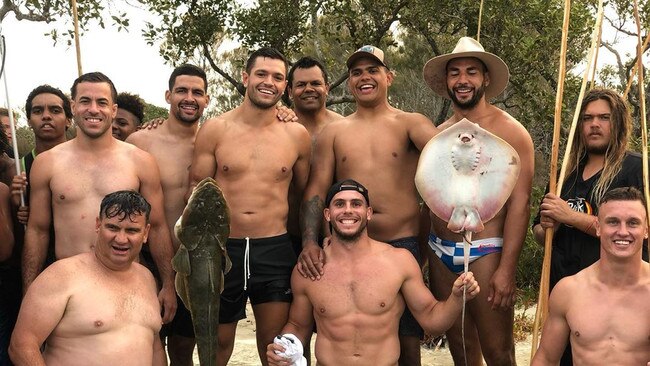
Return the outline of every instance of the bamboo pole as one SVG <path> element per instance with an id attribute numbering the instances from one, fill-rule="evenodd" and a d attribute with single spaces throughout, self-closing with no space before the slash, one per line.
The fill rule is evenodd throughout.
<path id="1" fill-rule="evenodd" d="M 593 59 L 594 51 L 597 46 L 597 35 L 598 29 L 602 26 L 603 0 L 599 0 L 599 3 L 596 23 L 591 47 L 587 57 L 588 63 L 586 70 L 584 74 L 580 92 L 576 105 L 572 122 L 567 141 L 567 145 L 564 156 L 556 193 L 559 197 L 566 173 L 566 169 L 568 164 L 569 153 L 572 148 L 572 142 L 574 137 L 578 119 L 580 114 L 580 107 L 586 88 L 588 77 L 588 73 L 593 63 Z"/>
<path id="2" fill-rule="evenodd" d="M 641 25 L 638 8 L 638 0 L 634 0 L 634 12 L 637 28 L 637 71 L 639 90 L 640 122 L 642 128 L 641 132 L 642 140 L 643 176 L 644 193 L 646 201 L 646 214 L 650 214 L 650 209 L 647 204 L 650 200 L 650 196 L 648 184 L 648 152 L 647 129 L 647 124 L 645 106 L 644 81 L 642 58 L 644 47 L 642 47 L 641 36 Z"/>
<path id="3" fill-rule="evenodd" d="M 637 70 L 638 63 L 635 63 L 630 74 L 627 84 L 626 88 L 623 94 L 623 99 L 626 100 L 628 95 Z M 643 44 L 642 50 L 645 50 L 650 40 L 650 33 L 646 38 Z"/>
<path id="4" fill-rule="evenodd" d="M 553 136 L 550 170 L 549 187 L 549 192 L 554 192 L 556 187 L 557 171 L 557 164 L 559 152 L 559 140 L 561 124 L 561 120 L 562 104 L 566 71 L 566 59 L 571 2 L 570 0 L 565 0 L 560 55 L 560 62 L 558 74 L 558 87 L 556 93 Z M 550 265 L 553 230 L 547 229 L 545 239 L 545 247 L 540 284 L 540 289 L 537 308 L 533 325 L 533 333 L 530 359 L 532 360 L 538 347 L 539 336 L 543 321 L 541 308 L 545 306 L 549 295 Z"/>
<path id="5" fill-rule="evenodd" d="M 82 70 L 80 44 L 79 24 L 78 19 L 77 3 L 76 0 L 71 0 L 71 7 L 73 12 L 74 30 L 75 43 L 78 74 L 79 77 L 83 74 Z"/>
<path id="6" fill-rule="evenodd" d="M 478 27 L 476 41 L 480 43 L 480 40 L 481 24 L 483 10 L 484 0 L 481 0 L 480 5 L 479 12 Z"/>
<path id="7" fill-rule="evenodd" d="M 594 31 L 592 37 L 592 42 L 587 57 L 588 63 L 583 76 L 581 87 L 567 141 L 567 144 L 560 173 L 555 190 L 550 187 L 555 181 L 554 177 L 557 166 L 552 159 L 549 186 L 549 192 L 554 192 L 557 196 L 561 195 L 562 186 L 565 178 L 568 161 L 572 147 L 572 141 L 574 137 L 578 119 L 580 114 L 580 107 L 586 88 L 589 75 L 594 59 L 594 52 L 598 45 L 598 34 L 602 24 L 603 4 L 603 0 L 599 0 L 599 4 Z M 552 249 L 553 230 L 547 228 L 545 238 L 545 253 L 542 268 L 542 274 L 540 282 L 540 290 L 535 318 L 533 326 L 533 337 L 531 347 L 531 361 L 536 351 L 539 340 L 539 335 L 548 314 L 548 305 L 550 274 L 550 260 Z M 555 148 L 555 128 L 559 129 L 558 122 L 561 126 L 561 117 L 560 120 L 555 119 L 554 132 L 554 144 L 553 148 Z M 568 10 L 565 3 L 565 16 Z M 565 43 L 564 37 L 562 47 L 566 47 Z M 559 100 L 561 113 L 561 94 Z M 568 17 L 566 23 L 568 34 Z M 564 48 L 564 58 L 566 53 L 566 48 Z M 556 99 L 556 114 L 558 108 Z M 555 156 L 555 163 L 557 160 L 557 156 Z"/>
<path id="8" fill-rule="evenodd" d="M 598 39 L 597 43 L 598 45 L 596 49 L 595 54 L 591 77 L 590 78 L 591 84 L 589 89 L 593 89 L 595 86 L 595 79 L 597 67 L 598 58 L 599 54 L 600 46 L 602 43 L 602 27 L 603 26 L 599 27 L 598 35 Z M 600 16 L 601 16 L 600 22 L 602 23 L 602 18 L 603 14 L 601 12 Z"/>

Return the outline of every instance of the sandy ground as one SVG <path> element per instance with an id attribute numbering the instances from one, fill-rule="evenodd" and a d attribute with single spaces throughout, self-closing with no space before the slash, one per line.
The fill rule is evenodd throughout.
<path id="1" fill-rule="evenodd" d="M 247 366 L 260 365 L 259 358 L 257 354 L 255 335 L 255 322 L 249 305 L 247 309 L 248 319 L 239 322 L 233 354 L 228 365 L 233 366 Z M 424 348 L 421 348 L 422 366 L 453 366 L 454 364 L 447 348 L 441 348 L 436 350 Z M 516 357 L 518 365 L 528 365 L 529 361 L 531 345 L 531 336 L 529 335 L 526 340 L 516 344 Z M 534 318 L 534 308 L 526 310 L 526 315 Z M 199 365 L 198 358 L 195 350 L 194 364 Z M 312 350 L 314 349 L 313 343 L 318 335 L 314 335 L 312 339 Z M 312 360 L 312 365 L 315 365 L 315 360 Z"/>

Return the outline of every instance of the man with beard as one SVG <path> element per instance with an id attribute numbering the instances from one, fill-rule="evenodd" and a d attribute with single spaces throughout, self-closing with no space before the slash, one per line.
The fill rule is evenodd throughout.
<path id="1" fill-rule="evenodd" d="M 323 218 L 324 198 L 328 188 L 334 180 L 350 179 L 363 180 L 373 194 L 373 220 L 369 223 L 368 234 L 373 239 L 388 243 L 396 247 L 409 249 L 415 258 L 420 261 L 418 242 L 420 204 L 414 181 L 416 168 L 420 152 L 437 130 L 431 121 L 421 114 L 404 112 L 391 106 L 388 100 L 388 88 L 392 83 L 394 75 L 385 63 L 383 51 L 373 46 L 363 46 L 348 58 L 348 87 L 356 102 L 357 110 L 345 118 L 328 124 L 317 139 L 309 182 L 304 198 L 302 210 L 303 248 L 298 265 L 300 273 L 316 281 L 326 270 L 322 267 L 327 259 L 318 243 Z M 400 365 L 420 365 L 420 339 L 424 332 L 407 308 L 399 327 L 400 347 Z"/>
<path id="2" fill-rule="evenodd" d="M 113 122 L 112 127 L 112 133 L 114 137 L 122 141 L 124 141 L 139 128 L 143 121 L 144 115 L 144 101 L 137 95 L 123 92 L 118 94 L 117 101 L 118 108 L 116 117 Z"/>
<path id="3" fill-rule="evenodd" d="M 164 310 L 163 321 L 168 322 L 172 319 L 176 309 L 176 301 L 171 263 L 172 252 L 171 237 L 166 223 L 158 169 L 151 155 L 131 145 L 115 139 L 111 133 L 111 125 L 117 109 L 115 102 L 117 93 L 111 80 L 102 73 L 92 72 L 83 75 L 76 79 L 71 89 L 73 115 L 77 128 L 77 135 L 74 139 L 58 145 L 38 155 L 34 162 L 30 177 L 30 214 L 28 222 L 22 259 L 24 292 L 43 268 L 49 241 L 49 226 L 54 223 L 56 244 L 55 249 L 56 258 L 60 259 L 91 251 L 96 233 L 94 222 L 96 208 L 106 194 L 119 190 L 130 189 L 139 191 L 152 206 L 151 217 L 150 249 L 162 279 L 162 289 L 158 297 Z"/>
<path id="4" fill-rule="evenodd" d="M 348 179 L 332 185 L 326 194 L 324 216 L 333 230 L 330 243 L 324 248 L 327 259 L 327 269 L 318 282 L 304 277 L 295 269 L 292 275 L 292 287 L 294 294 L 289 320 L 282 330 L 285 335 L 278 338 L 291 337 L 285 333 L 294 334 L 302 343 L 311 331 L 314 319 L 319 330 L 314 351 L 319 365 L 396 365 L 400 354 L 398 327 L 400 317 L 407 304 L 419 323 L 431 334 L 440 334 L 450 327 L 460 314 L 463 301 L 463 286 L 467 287 L 467 298 L 471 299 L 479 293 L 479 287 L 471 272 L 457 278 L 450 290 L 453 294 L 447 301 L 438 302 L 424 285 L 419 265 L 410 252 L 372 239 L 368 236 L 367 225 L 373 218 L 373 210 L 370 206 L 368 190 L 355 180 Z M 271 365 L 287 365 L 285 356 L 275 354 L 287 351 L 276 343 L 268 346 L 267 356 Z"/>
<path id="5" fill-rule="evenodd" d="M 461 37 L 452 53 L 435 57 L 428 61 L 424 68 L 424 80 L 440 96 L 451 99 L 454 114 L 438 128 L 445 129 L 465 118 L 506 141 L 518 152 L 521 162 L 521 170 L 516 184 L 506 204 L 494 218 L 485 224 L 485 228 L 482 232 L 474 234 L 470 252 L 470 270 L 474 272 L 480 285 L 484 290 L 477 298 L 467 303 L 467 314 L 465 320 L 465 341 L 468 365 L 482 365 L 481 352 L 488 365 L 512 365 L 516 364 L 513 334 L 515 291 L 515 276 L 518 259 L 525 238 L 529 216 L 529 207 L 534 165 L 534 157 L 532 139 L 524 127 L 506 112 L 490 104 L 488 100 L 500 94 L 508 84 L 509 73 L 507 65 L 496 55 L 486 52 L 477 41 L 469 37 Z M 446 298 L 450 295 L 449 287 L 463 271 L 462 258 L 463 238 L 461 234 L 452 232 L 447 228 L 447 222 L 430 213 L 431 231 L 429 238 L 429 254 L 431 289 L 437 298 Z M 464 364 L 463 342 L 460 318 L 447 333 L 451 352 L 456 364 Z"/>
<path id="6" fill-rule="evenodd" d="M 256 321 L 257 346 L 261 362 L 266 365 L 265 349 L 286 323 L 291 299 L 290 276 L 296 260 L 287 231 L 288 201 L 288 190 L 291 183 L 298 194 L 303 191 L 309 173 L 310 145 L 309 134 L 302 125 L 295 123 L 284 123 L 277 120 L 275 106 L 285 91 L 287 64 L 283 55 L 273 48 L 261 48 L 250 55 L 241 78 L 246 90 L 242 105 L 202 124 L 197 136 L 190 174 L 191 188 L 206 177 L 213 177 L 221 187 L 230 209 L 230 238 L 226 245 L 233 266 L 225 278 L 225 287 L 221 295 L 219 337 L 218 364 L 225 365 L 231 355 L 238 321 L 245 318 L 246 300 L 250 297 Z"/>
<path id="7" fill-rule="evenodd" d="M 154 157 L 159 168 L 164 199 L 164 208 L 169 230 L 173 232 L 175 223 L 181 215 L 185 206 L 183 198 L 189 187 L 189 178 L 188 173 L 192 161 L 195 139 L 199 126 L 199 121 L 209 101 L 206 73 L 199 67 L 189 64 L 184 64 L 175 68 L 170 76 L 165 98 L 170 105 L 168 118 L 156 128 L 137 131 L 128 137 L 127 141 L 148 152 Z M 167 344 L 171 365 L 192 365 L 192 358 L 195 342 L 191 314 L 177 296 L 178 309 L 171 323 L 164 326 L 161 335 L 167 337 Z M 151 265 L 151 259 L 148 251 L 143 250 L 144 262 Z M 174 234 L 173 239 L 174 253 L 180 244 Z"/>
<path id="8" fill-rule="evenodd" d="M 545 230 L 550 227 L 554 230 L 550 277 L 550 287 L 552 290 L 562 278 L 573 275 L 595 263 L 600 257 L 600 242 L 596 234 L 597 215 L 600 202 L 605 193 L 614 188 L 631 186 L 643 190 L 642 161 L 640 154 L 628 151 L 628 145 L 632 129 L 631 117 L 625 101 L 613 90 L 597 88 L 589 91 L 585 96 L 581 105 L 578 131 L 575 135 L 567 167 L 568 174 L 559 197 L 552 193 L 547 193 L 542 200 L 538 214 L 533 223 L 533 232 L 538 243 L 543 244 L 545 240 Z M 561 365 L 572 365 L 572 355 L 569 343 L 561 359 Z M 648 260 L 647 246 L 643 246 L 643 259 Z"/>

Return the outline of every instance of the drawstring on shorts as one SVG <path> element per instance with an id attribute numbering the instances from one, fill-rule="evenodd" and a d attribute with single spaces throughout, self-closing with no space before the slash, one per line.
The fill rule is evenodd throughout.
<path id="1" fill-rule="evenodd" d="M 248 236 L 244 239 L 246 240 L 246 244 L 244 256 L 244 262 L 243 266 L 244 270 L 244 285 L 243 289 L 247 291 L 247 281 L 250 277 L 250 257 L 249 248 L 250 240 Z"/>

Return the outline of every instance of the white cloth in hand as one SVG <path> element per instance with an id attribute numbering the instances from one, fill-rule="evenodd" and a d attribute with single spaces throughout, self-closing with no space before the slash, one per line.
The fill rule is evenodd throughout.
<path id="1" fill-rule="evenodd" d="M 275 351 L 275 353 L 281 356 L 288 358 L 292 362 L 290 366 L 306 366 L 307 364 L 306 358 L 303 355 L 303 346 L 300 340 L 293 334 L 288 333 L 274 338 L 274 343 L 282 346 L 286 350 L 282 352 Z"/>

